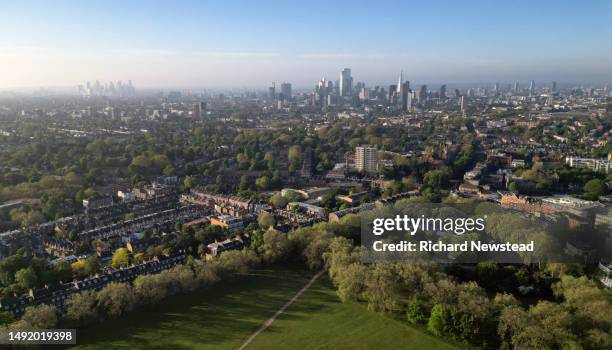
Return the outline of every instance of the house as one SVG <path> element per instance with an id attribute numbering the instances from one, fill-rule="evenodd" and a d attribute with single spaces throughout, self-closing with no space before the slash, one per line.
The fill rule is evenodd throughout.
<path id="1" fill-rule="evenodd" d="M 376 208 L 376 205 L 373 203 L 366 203 L 357 207 L 353 207 L 345 209 L 330 213 L 328 217 L 330 222 L 337 222 L 343 217 L 350 214 L 356 214 L 361 212 L 364 211 L 372 210 Z"/>
<path id="2" fill-rule="evenodd" d="M 359 192 L 347 195 L 339 195 L 335 198 L 346 203 L 352 206 L 358 205 L 365 201 L 366 201 L 371 198 L 372 194 L 371 192 L 367 191 L 361 191 L 363 192 Z"/>
<path id="3" fill-rule="evenodd" d="M 109 196 L 97 195 L 84 199 L 83 198 L 82 204 L 84 208 L 88 210 L 91 209 L 97 209 L 103 207 L 109 206 L 113 204 L 113 200 L 112 196 Z"/>
<path id="4" fill-rule="evenodd" d="M 243 221 L 240 217 L 236 217 L 227 215 L 219 215 L 215 216 L 209 216 L 210 224 L 214 226 L 219 226 L 227 229 L 230 233 L 234 233 L 238 231 L 243 229 Z"/>
<path id="5" fill-rule="evenodd" d="M 220 255 L 225 251 L 236 250 L 240 250 L 244 248 L 248 243 L 242 237 L 236 237 L 231 239 L 229 238 L 221 242 L 214 241 L 216 242 L 207 245 L 206 259 L 209 260 Z"/>
<path id="6" fill-rule="evenodd" d="M 325 208 L 310 204 L 302 202 L 291 202 L 287 204 L 287 210 L 290 211 L 297 210 L 303 212 L 307 215 L 320 219 L 326 217 L 326 212 Z"/>
<path id="7" fill-rule="evenodd" d="M 155 235 L 154 237 L 144 238 L 144 237 L 139 239 L 135 238 L 127 240 L 126 244 L 126 248 L 127 248 L 129 252 L 133 253 L 145 251 L 148 247 L 158 245 L 161 243 L 161 239 Z"/>
<path id="8" fill-rule="evenodd" d="M 73 294 L 85 291 L 92 290 L 96 291 L 101 289 L 112 282 L 132 282 L 137 276 L 148 274 L 155 274 L 181 264 L 185 263 L 187 256 L 182 252 L 178 254 L 161 258 L 156 257 L 143 263 L 125 268 L 111 270 L 103 274 L 89 277 L 71 282 L 64 283 L 54 287 L 45 286 L 42 288 L 30 289 L 27 295 L 0 300 L 0 310 L 8 312 L 17 318 L 22 314 L 28 306 L 43 304 L 50 304 L 55 306 L 58 310 L 63 311 L 65 306 L 65 301 Z"/>

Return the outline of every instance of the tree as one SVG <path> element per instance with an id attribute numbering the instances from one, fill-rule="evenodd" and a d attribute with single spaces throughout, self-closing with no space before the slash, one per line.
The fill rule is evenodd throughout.
<path id="1" fill-rule="evenodd" d="M 4 311 L 0 311 L 0 327 L 5 326 L 13 322 L 14 322 L 14 318 L 11 313 Z"/>
<path id="2" fill-rule="evenodd" d="M 288 158 L 291 163 L 295 163 L 300 162 L 302 154 L 301 153 L 301 149 L 299 145 L 294 145 L 290 147 L 288 153 Z"/>
<path id="3" fill-rule="evenodd" d="M 164 299 L 168 295 L 167 287 L 162 281 L 162 276 L 158 275 L 140 275 L 134 280 L 133 287 L 136 294 L 138 300 L 143 304 L 149 304 L 153 305 Z"/>
<path id="4" fill-rule="evenodd" d="M 286 198 L 279 193 L 277 193 L 270 198 L 270 204 L 276 208 L 283 208 L 287 205 L 288 201 Z"/>
<path id="5" fill-rule="evenodd" d="M 445 305 L 441 304 L 436 304 L 432 309 L 427 325 L 427 329 L 434 334 L 438 336 L 447 335 L 451 327 L 451 322 L 452 324 L 450 308 Z"/>
<path id="6" fill-rule="evenodd" d="M 604 195 L 606 192 L 606 185 L 604 181 L 600 179 L 592 179 L 585 184 L 584 189 L 584 193 L 587 198 L 595 200 L 600 196 Z"/>
<path id="7" fill-rule="evenodd" d="M 86 291 L 81 293 L 73 294 L 66 302 L 66 318 L 71 321 L 80 326 L 89 324 L 97 319 L 98 315 L 96 294 L 92 291 Z"/>
<path id="8" fill-rule="evenodd" d="M 251 251 L 241 250 L 234 250 L 230 251 L 227 251 L 221 254 L 219 258 L 219 261 L 222 267 L 228 270 L 236 273 L 243 274 L 247 273 L 249 269 L 257 264 L 259 260 L 255 253 Z"/>
<path id="9" fill-rule="evenodd" d="M 244 191 L 248 190 L 251 186 L 251 182 L 250 177 L 246 175 L 242 175 L 240 179 L 239 188 L 239 190 Z"/>
<path id="10" fill-rule="evenodd" d="M 275 230 L 269 230 L 264 233 L 263 238 L 264 243 L 262 248 L 263 250 L 263 258 L 266 262 L 271 263 L 275 263 L 281 261 L 285 259 L 290 255 L 292 248 L 292 244 L 287 238 L 286 234 L 281 233 Z"/>
<path id="11" fill-rule="evenodd" d="M 45 304 L 39 304 L 41 305 L 27 307 L 21 319 L 29 326 L 36 329 L 47 329 L 52 328 L 56 326 L 58 321 L 57 312 L 56 307 L 51 305 Z"/>
<path id="12" fill-rule="evenodd" d="M 192 176 L 188 176 L 184 179 L 183 183 L 183 187 L 184 185 L 185 189 L 191 189 L 197 186 L 197 182 L 196 179 Z"/>
<path id="13" fill-rule="evenodd" d="M 84 273 L 88 276 L 92 275 L 99 271 L 100 268 L 100 264 L 98 259 L 96 255 L 91 255 L 85 259 L 84 265 L 83 267 Z"/>
<path id="14" fill-rule="evenodd" d="M 269 177 L 267 176 L 262 176 L 256 179 L 256 186 L 261 190 L 266 190 L 270 188 L 271 182 Z"/>
<path id="15" fill-rule="evenodd" d="M 427 306 L 424 302 L 418 299 L 413 299 L 408 305 L 406 314 L 408 321 L 415 324 L 424 323 L 428 320 L 427 310 Z"/>
<path id="16" fill-rule="evenodd" d="M 31 266 L 27 268 L 21 269 L 15 273 L 15 282 L 22 288 L 27 289 L 36 287 L 38 280 L 37 274 Z"/>
<path id="17" fill-rule="evenodd" d="M 513 181 L 508 185 L 508 189 L 511 193 L 512 192 L 516 194 L 519 193 L 519 187 L 517 183 Z"/>
<path id="18" fill-rule="evenodd" d="M 125 248 L 118 248 L 113 255 L 111 263 L 114 268 L 118 268 L 124 266 L 128 266 L 129 264 L 129 251 Z"/>
<path id="19" fill-rule="evenodd" d="M 275 219 L 273 214 L 263 211 L 258 215 L 258 223 L 261 228 L 266 229 L 267 229 L 274 226 L 275 224 Z"/>
<path id="20" fill-rule="evenodd" d="M 426 173 L 424 179 L 425 183 L 435 189 L 439 189 L 447 187 L 450 176 L 450 174 L 447 168 L 444 169 L 432 170 Z"/>
<path id="21" fill-rule="evenodd" d="M 116 283 L 114 282 L 109 284 L 97 293 L 97 297 L 98 303 L 102 309 L 110 317 L 116 317 L 121 315 L 128 311 L 132 310 L 135 305 L 135 300 L 133 291 L 131 286 L 126 283 Z"/>

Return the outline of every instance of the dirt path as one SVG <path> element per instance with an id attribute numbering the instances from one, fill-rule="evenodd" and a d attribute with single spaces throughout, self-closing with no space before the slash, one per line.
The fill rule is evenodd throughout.
<path id="1" fill-rule="evenodd" d="M 237 350 L 242 350 L 246 348 L 251 341 L 258 335 L 270 326 L 280 314 L 281 314 L 294 302 L 308 289 L 309 289 L 314 282 L 326 271 L 322 270 L 312 277 L 310 281 L 301 289 L 282 307 L 270 318 L 264 322 L 262 326 L 245 340 Z"/>

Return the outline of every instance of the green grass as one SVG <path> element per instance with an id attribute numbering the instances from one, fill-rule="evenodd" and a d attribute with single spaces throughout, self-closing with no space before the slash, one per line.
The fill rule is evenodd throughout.
<path id="1" fill-rule="evenodd" d="M 404 323 L 384 315 L 368 311 L 364 305 L 353 303 L 344 304 L 340 302 L 329 280 L 326 276 L 320 279 L 281 315 L 275 321 L 268 329 L 257 336 L 247 348 L 252 350 L 263 349 L 408 349 L 456 349 L 456 347 L 419 329 L 413 328 Z"/>
<path id="2" fill-rule="evenodd" d="M 139 310 L 115 320 L 110 320 L 78 332 L 76 349 L 235 349 L 307 283 L 312 274 L 295 268 L 276 268 L 267 270 L 260 270 L 230 282 L 222 282 L 211 288 L 185 296 L 176 297 L 152 307 Z M 368 311 L 361 305 L 340 303 L 327 277 L 322 277 L 274 322 L 272 326 L 255 338 L 247 349 L 366 349 L 373 348 L 396 349 L 454 349 L 452 345 L 396 320 Z"/>

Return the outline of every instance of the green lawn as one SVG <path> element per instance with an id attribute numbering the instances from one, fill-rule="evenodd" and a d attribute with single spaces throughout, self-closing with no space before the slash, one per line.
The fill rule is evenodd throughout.
<path id="1" fill-rule="evenodd" d="M 261 270 L 232 282 L 223 282 L 209 289 L 200 291 L 188 296 L 179 296 L 154 307 L 140 310 L 119 319 L 109 321 L 85 330 L 78 330 L 77 344 L 73 349 L 235 349 L 267 319 L 307 283 L 312 274 L 298 269 L 277 269 Z M 370 312 L 360 305 L 349 305 L 340 303 L 327 277 L 322 277 L 264 332 L 254 339 L 247 349 L 337 349 L 341 348 L 360 349 L 378 348 L 391 349 L 454 349 L 451 345 L 393 319 Z"/>
<path id="2" fill-rule="evenodd" d="M 435 349 L 440 350 L 457 348 L 440 339 L 386 316 L 368 311 L 364 305 L 354 304 L 343 304 L 339 300 L 327 276 L 319 280 L 294 303 L 288 308 L 287 312 L 278 317 L 270 327 L 255 338 L 246 349 L 400 349 Z"/>

